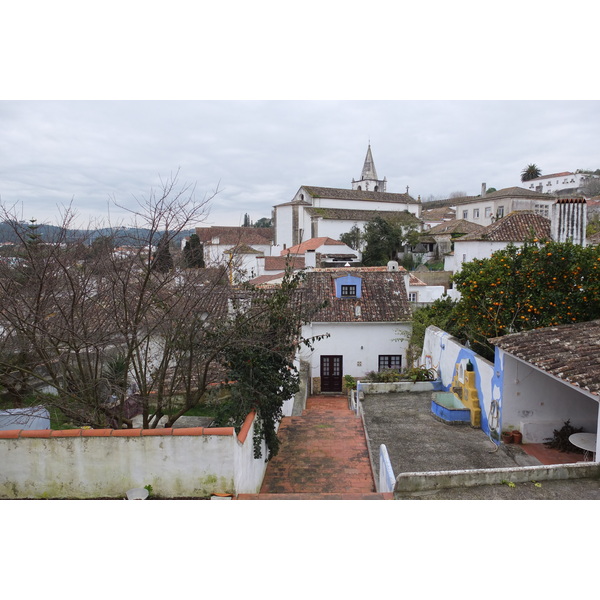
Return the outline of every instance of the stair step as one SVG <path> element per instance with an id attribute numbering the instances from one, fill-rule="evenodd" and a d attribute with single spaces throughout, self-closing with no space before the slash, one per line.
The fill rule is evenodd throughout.
<path id="1" fill-rule="evenodd" d="M 373 492 L 371 493 L 279 493 L 239 494 L 236 499 L 239 500 L 393 500 L 393 493 L 377 493 Z"/>

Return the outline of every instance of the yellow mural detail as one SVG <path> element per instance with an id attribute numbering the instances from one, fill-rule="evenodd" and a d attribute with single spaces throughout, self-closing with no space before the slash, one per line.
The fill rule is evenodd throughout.
<path id="1" fill-rule="evenodd" d="M 455 375 L 452 384 L 452 390 L 460 399 L 463 404 L 470 412 L 470 423 L 472 427 L 481 428 L 481 412 L 475 380 L 475 372 L 464 369 L 463 365 L 459 363 L 456 366 Z"/>

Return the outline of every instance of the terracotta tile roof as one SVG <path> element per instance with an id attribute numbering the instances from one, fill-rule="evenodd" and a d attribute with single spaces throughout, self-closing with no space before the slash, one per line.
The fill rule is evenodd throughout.
<path id="1" fill-rule="evenodd" d="M 512 187 L 508 188 L 504 188 L 495 192 L 488 193 L 484 197 L 474 199 L 477 201 L 481 201 L 505 198 L 520 198 L 525 197 L 529 198 L 552 199 L 548 194 L 534 191 L 520 187 Z"/>
<path id="2" fill-rule="evenodd" d="M 305 260 L 304 256 L 297 256 L 293 255 L 291 256 L 272 256 L 264 258 L 264 268 L 266 271 L 285 270 L 288 264 L 294 269 L 301 269 L 305 268 Z"/>
<path id="3" fill-rule="evenodd" d="M 312 197 L 334 199 L 355 200 L 385 202 L 396 203 L 402 203 L 419 204 L 420 202 L 411 197 L 409 194 L 381 192 L 358 190 L 351 190 L 338 188 L 334 188 L 311 186 L 302 186 Z"/>
<path id="4" fill-rule="evenodd" d="M 544 328 L 512 334 L 497 338 L 489 339 L 492 343 L 511 355 L 528 362 L 546 372 L 564 381 L 596 395 L 600 395 L 600 320 Z"/>
<path id="5" fill-rule="evenodd" d="M 421 223 L 421 220 L 411 213 L 404 211 L 384 211 L 357 209 L 338 209 L 330 208 L 312 207 L 305 210 L 312 217 L 320 217 L 325 219 L 334 220 L 363 221 L 368 221 L 372 219 L 376 216 L 383 216 L 381 217 L 393 216 L 396 218 L 402 217 L 407 223 L 416 224 Z"/>
<path id="6" fill-rule="evenodd" d="M 338 245 L 345 246 L 344 242 L 327 237 L 320 237 L 318 238 L 312 238 L 302 243 L 281 251 L 281 256 L 284 256 L 288 254 L 305 254 L 307 250 L 316 250 L 324 245 Z"/>
<path id="7" fill-rule="evenodd" d="M 234 246 L 224 251 L 225 253 L 246 254 L 257 254 L 261 255 L 263 252 L 255 249 L 250 246 L 246 244 L 239 244 L 241 245 Z M 266 243 L 265 241 L 260 243 Z"/>
<path id="8" fill-rule="evenodd" d="M 500 219 L 494 223 L 484 228 L 482 232 L 468 234 L 455 241 L 489 241 L 512 242 L 523 242 L 533 237 L 540 239 L 551 239 L 551 224 L 550 220 L 542 216 L 531 211 L 515 211 Z"/>
<path id="9" fill-rule="evenodd" d="M 435 200 L 422 203 L 422 212 L 428 210 L 443 208 L 448 208 L 454 206 L 472 202 L 480 200 L 482 198 L 475 196 L 465 196 L 465 197 L 442 199 L 443 200 Z"/>
<path id="10" fill-rule="evenodd" d="M 574 173 L 570 172 L 559 172 L 561 173 L 556 173 L 547 175 L 543 175 L 537 178 L 529 180 L 523 183 L 529 183 L 545 179 L 574 175 Z"/>
<path id="11" fill-rule="evenodd" d="M 252 285 L 258 286 L 262 286 L 266 284 L 273 284 L 277 282 L 283 278 L 285 274 L 284 271 L 272 274 L 267 274 L 256 277 L 252 279 L 248 282 Z"/>
<path id="12" fill-rule="evenodd" d="M 443 234 L 448 234 L 457 233 L 461 234 L 478 233 L 485 230 L 485 226 L 461 219 L 452 219 L 454 220 L 444 222 L 430 229 L 425 233 L 432 236 Z"/>
<path id="13" fill-rule="evenodd" d="M 442 206 L 438 208 L 434 208 L 426 209 L 427 204 L 424 204 L 422 210 L 421 215 L 421 219 L 425 221 L 447 220 L 455 218 L 456 210 L 448 206 Z"/>
<path id="14" fill-rule="evenodd" d="M 317 269 L 307 272 L 305 285 L 309 299 L 321 302 L 325 301 L 329 303 L 313 318 L 313 322 L 394 322 L 410 320 L 411 314 L 404 282 L 405 271 L 388 272 L 386 267 L 378 268 L 357 268 L 327 269 Z M 336 298 L 335 279 L 347 275 L 357 276 L 362 279 L 362 289 L 361 298 Z M 358 316 L 356 306 L 360 307 Z"/>
<path id="15" fill-rule="evenodd" d="M 196 228 L 196 233 L 203 244 L 212 244 L 213 238 L 219 238 L 219 244 L 228 246 L 251 245 L 263 245 L 272 243 L 274 236 L 274 228 L 266 227 L 242 227 L 220 226 L 214 226 L 210 227 L 200 227 Z"/>

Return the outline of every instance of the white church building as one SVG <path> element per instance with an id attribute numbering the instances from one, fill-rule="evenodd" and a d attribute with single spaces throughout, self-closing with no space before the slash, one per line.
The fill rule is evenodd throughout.
<path id="1" fill-rule="evenodd" d="M 352 180 L 352 189 L 348 189 L 308 186 L 301 186 L 290 202 L 276 205 L 273 212 L 275 235 L 275 244 L 283 250 L 312 238 L 327 237 L 337 240 L 341 234 L 349 232 L 354 225 L 360 229 L 377 214 L 407 211 L 419 219 L 421 212 L 420 198 L 416 200 L 407 193 L 387 193 L 387 179 L 379 180 L 369 144 L 360 180 Z"/>

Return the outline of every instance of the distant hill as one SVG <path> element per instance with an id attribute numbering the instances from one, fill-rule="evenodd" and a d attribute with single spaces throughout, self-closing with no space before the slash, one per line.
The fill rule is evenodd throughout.
<path id="1" fill-rule="evenodd" d="M 119 228 L 104 228 L 93 230 L 67 230 L 66 236 L 69 241 L 83 240 L 88 245 L 92 243 L 95 238 L 102 236 L 114 236 L 116 246 L 142 246 L 148 243 L 150 235 L 150 230 L 141 228 L 131 228 L 121 227 Z M 62 229 L 57 226 L 41 224 L 36 228 L 36 234 L 40 235 L 42 241 L 51 242 L 55 241 L 61 237 Z M 14 224 L 6 222 L 0 222 L 0 243 L 4 243 L 9 242 L 14 243 L 18 243 L 18 238 L 14 231 Z M 174 238 L 174 243 L 180 244 L 181 240 L 195 232 L 195 228 L 177 234 Z M 19 226 L 25 231 L 29 228 L 29 223 L 19 223 Z M 153 241 L 157 243 L 160 238 Z"/>

